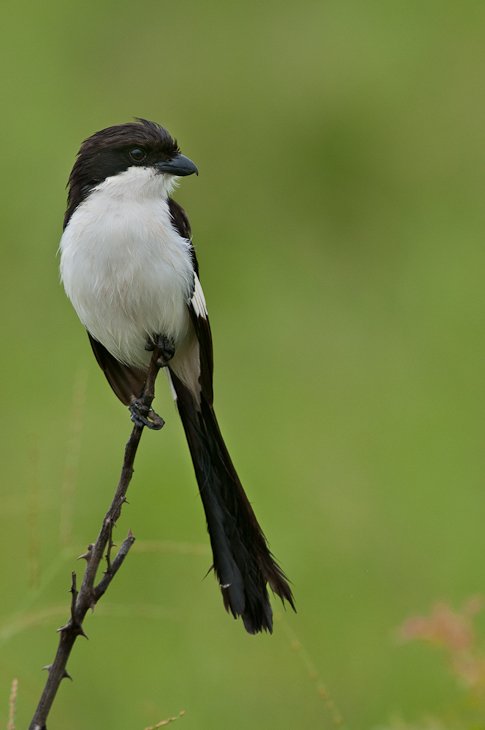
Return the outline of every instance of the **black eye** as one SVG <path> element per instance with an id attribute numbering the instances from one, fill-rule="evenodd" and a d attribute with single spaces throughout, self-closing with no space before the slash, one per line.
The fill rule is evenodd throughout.
<path id="1" fill-rule="evenodd" d="M 135 162 L 139 162 L 143 161 L 146 157 L 146 152 L 143 150 L 139 148 L 133 148 L 129 153 L 130 158 Z"/>

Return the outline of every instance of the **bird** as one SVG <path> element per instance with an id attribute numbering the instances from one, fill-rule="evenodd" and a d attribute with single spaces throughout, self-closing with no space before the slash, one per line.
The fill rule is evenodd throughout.
<path id="1" fill-rule="evenodd" d="M 236 619 L 240 616 L 249 635 L 273 630 L 273 617 L 268 588 L 296 610 L 287 577 L 275 559 L 244 490 L 223 439 L 213 407 L 213 351 L 211 330 L 187 213 L 170 195 L 181 177 L 199 173 L 195 164 L 181 153 L 177 142 L 162 125 L 137 117 L 134 121 L 111 126 L 97 132 L 83 141 L 68 180 L 68 197 L 60 248 L 60 272 L 65 291 L 87 331 L 92 350 L 114 393 L 130 410 L 133 423 L 158 430 L 164 421 L 140 402 L 153 350 L 157 348 L 186 436 L 203 505 L 213 556 L 213 569 L 220 586 L 226 610 Z"/>

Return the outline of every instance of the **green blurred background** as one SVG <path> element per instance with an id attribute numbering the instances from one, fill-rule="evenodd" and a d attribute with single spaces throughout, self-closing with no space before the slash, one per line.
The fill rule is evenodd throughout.
<path id="1" fill-rule="evenodd" d="M 1 325 L 2 412 L 0 526 L 3 547 L 0 571 L 0 724 L 6 727 L 10 681 L 19 678 L 18 728 L 28 726 L 57 646 L 56 630 L 68 617 L 70 570 L 83 571 L 75 559 L 94 539 L 116 483 L 131 421 L 98 370 L 85 334 L 59 283 L 57 250 L 65 204 L 65 184 L 81 140 L 101 128 L 142 116 L 164 124 L 199 168 L 200 177 L 185 179 L 175 197 L 190 214 L 214 334 L 216 408 L 230 451 L 275 554 L 293 582 L 298 614 L 286 614 L 271 636 L 250 637 L 224 611 L 219 591 L 211 575 L 204 518 L 183 433 L 164 381 L 159 380 L 157 409 L 168 422 L 162 433 L 144 433 L 129 499 L 117 527 L 118 544 L 130 527 L 139 541 L 113 585 L 85 626 L 90 641 L 78 640 L 68 667 L 75 683 L 63 682 L 48 728 L 140 730 L 182 710 L 185 730 L 331 728 L 336 710 L 327 709 L 292 642 L 292 631 L 310 655 L 349 729 L 373 729 L 397 712 L 410 720 L 451 707 L 460 693 L 437 654 L 395 642 L 395 628 L 412 613 L 426 613 L 437 598 L 456 605 L 485 586 L 484 412 L 485 54 L 485 3 L 438 0 L 201 1 L 39 0 L 4 5 L 1 28 L 3 175 Z"/>

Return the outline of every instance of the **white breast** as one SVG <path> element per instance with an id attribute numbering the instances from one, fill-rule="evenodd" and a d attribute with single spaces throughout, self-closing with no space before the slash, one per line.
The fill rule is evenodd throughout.
<path id="1" fill-rule="evenodd" d="M 61 278 L 80 319 L 92 336 L 100 342 L 121 362 L 139 367 L 146 367 L 151 356 L 144 348 L 148 337 L 154 334 L 163 334 L 173 339 L 179 355 L 191 345 L 194 336 L 186 304 L 193 287 L 193 271 L 189 243 L 172 228 L 167 198 L 172 178 L 144 168 L 132 167 L 125 172 L 104 180 L 75 211 L 61 239 Z"/>

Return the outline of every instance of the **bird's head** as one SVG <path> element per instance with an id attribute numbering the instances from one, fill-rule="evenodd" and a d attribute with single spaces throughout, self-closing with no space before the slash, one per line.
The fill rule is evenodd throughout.
<path id="1" fill-rule="evenodd" d="M 166 181 L 166 188 L 170 189 L 176 177 L 198 174 L 197 168 L 191 160 L 181 154 L 177 143 L 164 128 L 153 122 L 138 118 L 135 122 L 112 126 L 99 131 L 84 141 L 79 151 L 68 181 L 68 207 L 65 220 L 65 226 L 73 212 L 86 198 L 92 190 L 109 178 L 114 178 L 126 172 L 139 181 L 153 179 L 154 175 L 162 175 Z M 148 175 L 138 172 L 140 168 L 147 171 Z"/>

